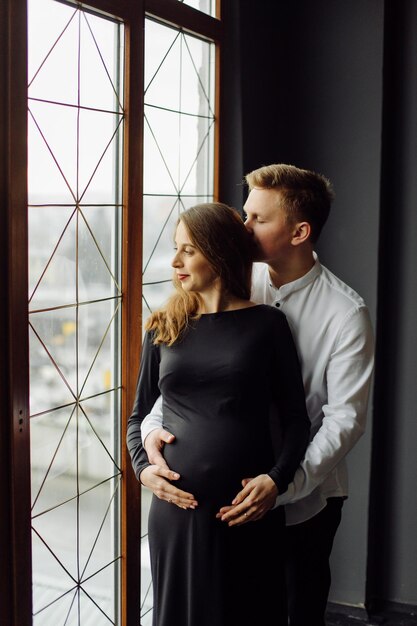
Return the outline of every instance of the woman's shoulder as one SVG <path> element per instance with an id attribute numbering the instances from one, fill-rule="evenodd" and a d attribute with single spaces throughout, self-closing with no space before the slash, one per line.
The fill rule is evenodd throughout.
<path id="1" fill-rule="evenodd" d="M 265 317 L 266 319 L 277 320 L 285 320 L 286 318 L 284 313 L 279 309 L 271 305 L 263 304 L 258 304 L 253 307 L 259 315 Z"/>

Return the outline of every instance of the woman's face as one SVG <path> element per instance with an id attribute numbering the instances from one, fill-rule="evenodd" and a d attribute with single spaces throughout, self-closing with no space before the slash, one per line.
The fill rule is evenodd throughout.
<path id="1" fill-rule="evenodd" d="M 213 267 L 199 249 L 194 245 L 184 224 L 181 220 L 177 227 L 175 237 L 175 243 L 176 253 L 171 263 L 172 266 L 175 270 L 177 279 L 181 282 L 183 290 L 202 293 L 209 290 L 220 288 L 220 278 Z"/>

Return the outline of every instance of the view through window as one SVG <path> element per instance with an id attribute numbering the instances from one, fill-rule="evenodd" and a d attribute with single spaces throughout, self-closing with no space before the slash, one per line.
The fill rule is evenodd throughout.
<path id="1" fill-rule="evenodd" d="M 126 444 L 121 428 L 121 322 L 122 144 L 124 120 L 123 83 L 124 28 L 121 22 L 73 3 L 56 0 L 28 0 L 28 83 L 29 298 L 33 594 L 33 625 L 38 626 L 120 624 L 121 447 Z M 145 20 L 143 223 L 143 320 L 165 301 L 171 289 L 174 226 L 182 210 L 197 203 L 214 200 L 214 114 L 215 43 L 149 18 Z M 142 489 L 142 572 L 141 625 L 151 625 L 152 599 L 146 529 L 150 493 Z M 214 3 L 201 0 L 185 3 L 210 14 Z"/>
<path id="2" fill-rule="evenodd" d="M 28 70 L 29 137 L 28 141 L 30 374 L 33 580 L 33 625 L 120 624 L 119 578 L 120 560 L 119 503 L 120 479 L 120 315 L 121 151 L 123 120 L 122 71 L 123 26 L 116 21 L 54 0 L 30 0 L 28 5 L 29 49 Z"/>

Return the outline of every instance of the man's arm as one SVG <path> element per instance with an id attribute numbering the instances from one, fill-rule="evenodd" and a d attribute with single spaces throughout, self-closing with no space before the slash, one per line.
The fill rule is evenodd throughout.
<path id="1" fill-rule="evenodd" d="M 150 413 L 146 415 L 141 424 L 141 435 L 150 463 L 164 467 L 168 469 L 168 466 L 163 456 L 163 450 L 165 443 L 172 443 L 175 439 L 174 435 L 163 429 L 162 394 L 157 399 L 152 408 Z"/>
<path id="2" fill-rule="evenodd" d="M 323 422 L 307 448 L 304 458 L 296 472 L 294 479 L 286 492 L 278 496 L 276 504 L 281 505 L 295 502 L 309 495 L 329 474 L 354 446 L 365 430 L 368 400 L 374 360 L 374 342 L 372 328 L 367 308 L 363 307 L 348 316 L 339 334 L 327 367 L 327 387 L 328 393 L 327 402 L 323 407 Z"/>
<path id="3" fill-rule="evenodd" d="M 193 495 L 178 488 L 171 482 L 180 479 L 179 474 L 169 468 L 163 456 L 163 450 L 165 443 L 172 443 L 175 439 L 174 435 L 163 429 L 162 425 L 163 421 L 162 416 L 162 396 L 159 396 L 152 408 L 150 413 L 146 415 L 141 424 L 141 437 L 151 466 L 142 471 L 140 478 L 142 483 L 151 490 L 159 498 L 173 503 L 182 508 L 195 508 L 198 504 Z"/>
<path id="4" fill-rule="evenodd" d="M 144 441 L 148 435 L 152 430 L 158 429 L 163 427 L 162 406 L 162 395 L 159 395 L 152 408 L 150 413 L 146 415 L 141 425 L 141 431 L 142 441 Z"/>

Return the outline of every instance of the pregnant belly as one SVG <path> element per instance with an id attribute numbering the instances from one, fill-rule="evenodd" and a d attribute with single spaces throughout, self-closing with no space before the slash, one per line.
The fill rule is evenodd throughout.
<path id="1" fill-rule="evenodd" d="M 181 476 L 180 480 L 175 482 L 176 486 L 192 493 L 198 499 L 222 500 L 223 504 L 230 502 L 241 488 L 241 480 L 271 470 L 272 463 L 270 445 L 267 439 L 254 436 L 253 430 L 241 424 L 223 422 L 219 424 L 197 424 L 181 423 L 166 427 L 175 434 L 177 440 L 172 444 L 166 445 L 164 455 L 170 468 L 178 472 Z"/>

